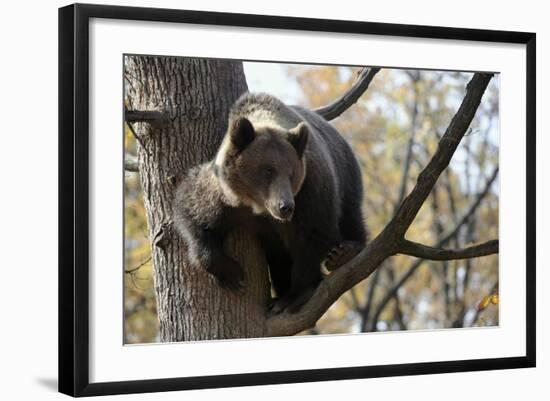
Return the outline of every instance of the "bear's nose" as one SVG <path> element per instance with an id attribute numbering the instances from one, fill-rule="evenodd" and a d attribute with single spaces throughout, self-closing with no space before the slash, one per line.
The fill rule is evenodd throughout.
<path id="1" fill-rule="evenodd" d="M 292 214 L 294 209 L 294 202 L 288 201 L 281 201 L 279 204 L 279 210 L 281 214 L 285 217 L 286 217 Z"/>

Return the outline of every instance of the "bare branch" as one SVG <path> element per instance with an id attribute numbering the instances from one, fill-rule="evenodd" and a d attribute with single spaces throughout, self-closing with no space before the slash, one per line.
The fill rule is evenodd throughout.
<path id="1" fill-rule="evenodd" d="M 411 120 L 411 132 L 409 137 L 405 159 L 402 172 L 398 199 L 395 206 L 395 210 L 396 212 L 405 197 L 406 193 L 410 167 L 413 159 L 413 150 L 415 143 L 415 138 L 417 127 L 417 123 L 419 111 L 418 104 L 418 97 L 419 97 L 417 84 L 420 79 L 420 72 L 418 72 L 411 77 L 414 95 L 414 102 L 412 107 Z"/>
<path id="2" fill-rule="evenodd" d="M 143 141 L 140 135 L 138 135 L 133 126 L 132 123 L 126 122 L 126 124 L 130 130 L 132 134 L 136 140 L 143 149 L 145 149 L 145 146 Z"/>
<path id="3" fill-rule="evenodd" d="M 382 269 L 379 268 L 375 271 L 373 276 L 368 284 L 366 298 L 366 302 L 364 307 L 361 312 L 361 332 L 365 331 L 371 315 L 371 311 L 373 307 L 374 296 L 376 288 L 378 287 L 378 283 L 380 279 L 380 273 Z"/>
<path id="4" fill-rule="evenodd" d="M 398 253 L 424 259 L 444 261 L 470 258 L 491 255 L 499 252 L 499 240 L 494 240 L 488 241 L 484 243 L 469 247 L 460 249 L 444 249 L 428 246 L 407 240 L 403 240 Z"/>
<path id="5" fill-rule="evenodd" d="M 460 230 L 469 220 L 475 213 L 481 202 L 488 193 L 498 174 L 498 167 L 496 167 L 487 183 L 486 181 L 485 188 L 477 196 L 463 216 L 448 233 L 439 240 L 436 247 L 440 248 L 446 245 L 450 241 L 457 236 Z M 424 263 L 425 259 L 419 259 L 413 263 L 394 285 L 385 295 L 379 304 L 373 316 L 373 324 L 372 328 L 374 329 L 377 320 L 384 309 L 391 299 L 396 295 L 398 291 L 412 276 L 420 266 Z"/>
<path id="6" fill-rule="evenodd" d="M 125 120 L 127 123 L 140 122 L 154 123 L 165 122 L 169 120 L 168 114 L 158 111 L 147 111 L 131 110 L 125 109 Z"/>
<path id="7" fill-rule="evenodd" d="M 411 130 L 408 142 L 405 159 L 402 170 L 401 180 L 399 188 L 398 197 L 394 205 L 393 214 L 397 212 L 407 193 L 407 184 L 409 180 L 409 172 L 413 159 L 415 162 L 417 158 L 413 158 L 413 149 L 415 145 L 415 138 L 417 127 L 417 123 L 419 112 L 419 96 L 418 83 L 421 78 L 421 72 L 416 70 L 407 72 L 411 80 L 414 97 L 411 114 Z M 370 287 L 370 295 L 368 307 L 365 308 L 364 318 L 361 323 L 362 331 L 365 331 L 368 319 L 372 306 L 372 297 L 379 279 L 379 270 L 377 270 L 372 280 Z M 393 264 L 393 260 L 389 259 L 386 267 L 392 287 L 394 281 Z M 397 315 L 401 317 L 399 293 L 396 292 L 394 296 Z M 400 318 L 399 325 L 404 327 L 404 322 Z M 376 321 L 372 323 L 376 326 Z"/>
<path id="8" fill-rule="evenodd" d="M 493 171 L 482 192 L 479 193 L 474 201 L 458 222 L 453 229 L 443 236 L 438 246 L 442 246 L 457 235 L 461 228 L 472 216 L 475 212 L 479 206 L 481 202 L 486 196 L 490 190 L 493 183 L 496 179 L 498 175 L 500 167 L 496 166 Z"/>
<path id="9" fill-rule="evenodd" d="M 145 145 L 141 136 L 137 134 L 136 130 L 134 128 L 132 123 L 141 122 L 145 122 L 151 124 L 162 124 L 170 121 L 169 115 L 167 113 L 158 111 L 147 111 L 129 110 L 125 107 L 124 111 L 124 115 L 125 121 L 130 130 L 137 141 L 141 147 L 145 149 Z"/>
<path id="10" fill-rule="evenodd" d="M 127 274 L 132 274 L 134 273 L 149 262 L 150 260 L 151 262 L 152 258 L 150 255 L 149 257 L 137 266 L 136 267 L 123 271 Z"/>
<path id="11" fill-rule="evenodd" d="M 346 92 L 332 103 L 316 109 L 314 111 L 323 117 L 328 121 L 332 120 L 340 115 L 355 103 L 367 89 L 375 75 L 381 70 L 377 67 L 371 67 L 369 68 L 363 68 L 359 74 L 357 79 L 347 92 Z"/>
<path id="12" fill-rule="evenodd" d="M 292 335 L 314 326 L 317 321 L 325 312 L 342 294 L 374 272 L 384 260 L 397 253 L 405 234 L 436 182 L 439 176 L 448 165 L 462 138 L 465 134 L 474 116 L 486 88 L 493 74 L 476 73 L 468 84 L 466 94 L 458 110 L 441 140 L 437 150 L 425 169 L 420 174 L 416 184 L 411 193 L 406 197 L 393 218 L 379 235 L 373 240 L 353 259 L 335 271 L 328 277 L 322 281 L 311 298 L 298 313 L 292 314 L 285 312 L 267 319 L 265 331 L 268 336 Z"/>
<path id="13" fill-rule="evenodd" d="M 436 152 L 426 167 L 420 174 L 413 190 L 405 199 L 392 220 L 387 227 L 397 231 L 394 233 L 399 236 L 404 235 L 416 216 L 421 207 L 428 196 L 440 175 L 448 165 L 462 138 L 465 134 L 473 119 L 481 100 L 482 96 L 492 77 L 492 74 L 480 73 L 476 73 L 467 86 L 467 92 L 458 110 L 440 141 Z"/>
<path id="14" fill-rule="evenodd" d="M 387 258 L 387 247 L 384 243 L 384 239 L 380 235 L 372 241 L 353 259 L 333 272 L 319 284 L 314 294 L 306 304 L 296 313 L 284 312 L 266 319 L 266 336 L 274 336 L 292 335 L 309 328 L 314 327 L 317 321 L 325 312 L 342 294 L 375 271 L 378 266 Z"/>

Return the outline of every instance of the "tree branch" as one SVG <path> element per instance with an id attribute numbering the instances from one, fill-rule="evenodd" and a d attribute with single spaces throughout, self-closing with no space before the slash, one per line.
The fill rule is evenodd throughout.
<path id="1" fill-rule="evenodd" d="M 492 78 L 492 74 L 476 73 L 467 86 L 466 94 L 458 110 L 442 138 L 436 152 L 426 167 L 420 174 L 416 184 L 412 191 L 404 200 L 395 215 L 380 234 L 373 240 L 353 259 L 335 271 L 320 283 L 311 299 L 295 314 L 284 312 L 266 319 L 265 333 L 269 336 L 292 335 L 314 326 L 317 321 L 334 302 L 345 292 L 358 283 L 366 278 L 376 270 L 385 259 L 397 253 L 407 231 L 436 182 L 439 176 L 448 165 L 461 140 L 472 121 L 487 86 Z"/>
<path id="2" fill-rule="evenodd" d="M 154 123 L 165 122 L 169 120 L 168 114 L 163 112 L 157 111 L 147 111 L 131 110 L 125 109 L 125 120 L 127 123 L 140 122 Z"/>
<path id="3" fill-rule="evenodd" d="M 145 122 L 151 124 L 162 124 L 170 121 L 169 115 L 167 113 L 158 111 L 148 111 L 128 110 L 125 106 L 124 111 L 124 118 L 127 125 L 135 138 L 141 147 L 145 149 L 145 145 L 141 136 L 137 134 L 137 133 L 132 124 L 138 122 Z"/>
<path id="4" fill-rule="evenodd" d="M 484 189 L 476 197 L 474 201 L 458 222 L 453 229 L 443 236 L 439 243 L 438 247 L 445 245 L 448 241 L 456 236 L 460 230 L 463 225 L 470 219 L 477 209 L 482 201 L 488 193 L 497 177 L 499 172 L 499 168 L 500 167 L 496 166 L 493 171 L 489 179 L 486 183 Z"/>
<path id="5" fill-rule="evenodd" d="M 407 184 L 409 180 L 409 172 L 413 159 L 413 149 L 415 145 L 415 138 L 417 127 L 417 123 L 419 112 L 419 94 L 418 83 L 421 79 L 421 75 L 420 71 L 410 71 L 408 74 L 411 80 L 414 97 L 411 113 L 411 129 L 406 152 L 405 160 L 402 171 L 401 181 L 400 183 L 398 197 L 394 205 L 393 213 L 395 214 L 407 194 Z M 369 317 L 372 307 L 372 303 L 374 290 L 377 286 L 380 275 L 378 269 L 371 281 L 370 290 L 371 290 L 368 308 L 365 308 L 365 318 L 361 323 L 362 331 L 365 331 L 368 321 L 365 319 Z M 385 269 L 389 273 L 390 284 L 393 286 L 394 281 L 393 260 L 389 259 Z M 396 312 L 400 312 L 400 302 L 399 295 L 396 291 L 394 295 Z M 400 326 L 405 326 L 401 318 Z M 373 321 L 373 325 L 376 326 L 376 322 Z M 401 312 L 397 315 L 401 316 Z"/>
<path id="6" fill-rule="evenodd" d="M 499 240 L 494 240 L 488 241 L 484 243 L 469 247 L 460 249 L 444 249 L 428 246 L 404 239 L 402 242 L 398 252 L 400 254 L 412 256 L 424 259 L 443 261 L 451 260 L 464 259 L 489 255 L 498 253 L 499 249 Z"/>
<path id="7" fill-rule="evenodd" d="M 328 121 L 332 120 L 340 115 L 355 103 L 367 89 L 375 75 L 381 70 L 377 67 L 371 67 L 369 68 L 363 68 L 359 74 L 357 79 L 347 92 L 346 92 L 332 103 L 316 109 L 313 111 L 315 112 L 323 117 Z"/>
<path id="8" fill-rule="evenodd" d="M 134 273 L 149 262 L 150 261 L 152 260 L 152 256 L 149 256 L 149 257 L 137 266 L 136 267 L 123 271 L 127 274 L 132 274 Z"/>
<path id="9" fill-rule="evenodd" d="M 145 146 L 143 141 L 140 135 L 138 135 L 133 126 L 132 123 L 128 122 L 126 122 L 126 124 L 134 137 L 140 146 L 144 149 L 145 149 Z"/>
<path id="10" fill-rule="evenodd" d="M 482 96 L 492 77 L 492 74 L 480 73 L 476 73 L 467 86 L 467 92 L 458 110 L 440 141 L 436 152 L 424 170 L 420 173 L 416 184 L 413 190 L 404 200 L 394 217 L 386 227 L 395 230 L 395 234 L 399 236 L 404 235 L 416 216 L 421 207 L 428 196 L 440 175 L 448 165 L 461 140 L 465 134 L 473 119 L 481 100 Z"/>
<path id="11" fill-rule="evenodd" d="M 450 241 L 457 236 L 461 228 L 469 221 L 470 217 L 474 215 L 481 202 L 488 193 L 498 174 L 498 167 L 496 167 L 492 174 L 490 179 L 486 183 L 484 190 L 480 192 L 467 210 L 453 228 L 438 241 L 436 247 L 440 248 L 446 245 Z M 373 324 L 371 328 L 374 328 L 377 320 L 384 309 L 391 299 L 396 295 L 398 291 L 423 263 L 425 259 L 419 259 L 414 262 L 400 278 L 396 284 L 388 291 L 378 305 L 373 317 Z"/>

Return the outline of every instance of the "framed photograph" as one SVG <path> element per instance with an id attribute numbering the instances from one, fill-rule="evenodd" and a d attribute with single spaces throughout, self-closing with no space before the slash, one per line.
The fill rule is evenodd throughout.
<path id="1" fill-rule="evenodd" d="M 209 12 L 76 4 L 59 9 L 59 391 L 73 396 L 84 396 L 533 367 L 535 362 L 535 34 L 531 33 Z"/>

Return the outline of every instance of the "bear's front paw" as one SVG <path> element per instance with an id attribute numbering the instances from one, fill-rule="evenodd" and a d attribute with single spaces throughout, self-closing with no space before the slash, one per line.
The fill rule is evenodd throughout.
<path id="1" fill-rule="evenodd" d="M 333 271 L 342 266 L 348 262 L 352 259 L 363 249 L 363 245 L 356 241 L 344 241 L 344 242 L 333 248 L 328 254 L 324 261 L 324 265 L 329 272 Z"/>
<path id="2" fill-rule="evenodd" d="M 242 268 L 239 263 L 229 257 L 225 257 L 222 262 L 221 267 L 216 273 L 215 275 L 218 280 L 219 285 L 224 288 L 236 291 L 241 289 L 243 286 L 244 277 L 244 273 Z"/>

